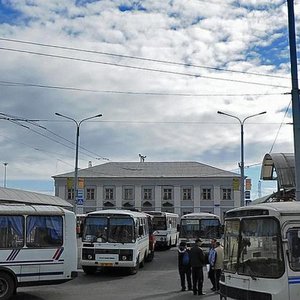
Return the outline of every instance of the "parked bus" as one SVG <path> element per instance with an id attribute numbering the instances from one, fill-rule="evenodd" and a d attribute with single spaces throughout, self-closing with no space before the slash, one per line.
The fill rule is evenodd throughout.
<path id="1" fill-rule="evenodd" d="M 57 206 L 14 204 L 0 204 L 0 300 L 8 300 L 16 291 L 18 287 L 25 286 L 44 285 L 61 283 L 72 279 L 77 276 L 77 248 L 75 214 L 72 212 Z"/>
<path id="2" fill-rule="evenodd" d="M 126 210 L 115 210 L 103 210 L 88 213 L 85 219 L 82 240 L 81 263 L 83 271 L 87 274 L 92 274 L 96 272 L 98 267 L 125 267 L 129 269 L 131 274 L 135 274 L 139 267 L 143 267 L 144 263 L 148 256 L 149 248 L 149 233 L 147 215 L 144 213 Z"/>
<path id="3" fill-rule="evenodd" d="M 209 213 L 201 212 L 199 213 L 190 213 L 182 216 L 180 222 L 179 242 L 186 242 L 187 246 L 190 247 L 194 244 L 196 239 L 198 238 L 202 240 L 201 248 L 203 249 L 205 253 L 208 253 L 209 249 L 211 245 L 211 239 L 216 239 L 220 241 L 222 236 L 222 227 L 219 216 Z"/>
<path id="4" fill-rule="evenodd" d="M 247 299 L 298 300 L 300 297 L 300 202 L 275 202 L 248 206 L 228 211 L 225 216 L 224 251 L 224 271 L 220 281 L 220 293 L 221 299 Z"/>
<path id="5" fill-rule="evenodd" d="M 179 216 L 176 214 L 167 212 L 153 211 L 147 211 L 147 213 L 152 215 L 153 217 L 153 224 L 154 234 L 156 238 L 156 243 L 157 247 L 160 247 L 171 248 L 171 246 L 176 246 L 176 245 L 178 241 L 178 232 Z"/>

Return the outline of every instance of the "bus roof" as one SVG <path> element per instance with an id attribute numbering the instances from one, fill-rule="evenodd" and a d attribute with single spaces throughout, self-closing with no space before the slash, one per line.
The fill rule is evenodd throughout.
<path id="1" fill-rule="evenodd" d="M 0 216 L 1 214 L 10 215 L 26 215 L 28 214 L 33 215 L 38 214 L 57 215 L 72 214 L 74 213 L 61 207 L 48 205 L 39 205 L 17 204 L 1 203 L 0 206 Z"/>
<path id="2" fill-rule="evenodd" d="M 88 212 L 86 216 L 103 215 L 119 215 L 123 216 L 140 217 L 147 217 L 146 213 L 133 211 L 127 210 L 126 210 L 108 209 L 107 210 L 103 210 L 95 211 L 89 213 Z"/>
<path id="3" fill-rule="evenodd" d="M 167 212 L 155 211 L 146 211 L 146 213 L 154 216 L 168 216 L 175 217 L 179 218 L 179 215 L 174 213 Z"/>
<path id="4" fill-rule="evenodd" d="M 287 201 L 285 202 L 276 202 L 264 203 L 255 205 L 245 206 L 233 209 L 230 210 L 226 212 L 225 217 L 232 217 L 240 215 L 241 216 L 247 216 L 246 211 L 257 211 L 257 215 L 261 214 L 259 215 L 267 214 L 262 212 L 265 211 L 272 211 L 273 213 L 278 215 L 289 214 L 291 215 L 300 214 L 300 201 Z M 242 214 L 237 214 L 240 212 Z M 253 212 L 252 215 L 254 215 Z"/>
<path id="5" fill-rule="evenodd" d="M 192 213 L 186 214 L 181 217 L 181 219 L 189 219 L 194 218 L 192 219 L 205 218 L 214 218 L 219 219 L 219 216 L 214 214 L 203 212 L 200 212 L 196 213 Z"/>

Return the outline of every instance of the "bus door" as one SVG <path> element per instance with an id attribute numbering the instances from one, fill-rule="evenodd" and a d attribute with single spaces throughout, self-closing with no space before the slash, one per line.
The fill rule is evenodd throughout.
<path id="1" fill-rule="evenodd" d="M 300 299 L 300 222 L 293 222 L 292 224 L 290 223 L 286 226 L 284 232 L 287 242 L 287 249 L 286 251 L 287 257 L 288 286 L 289 294 L 289 300 L 293 300 Z"/>

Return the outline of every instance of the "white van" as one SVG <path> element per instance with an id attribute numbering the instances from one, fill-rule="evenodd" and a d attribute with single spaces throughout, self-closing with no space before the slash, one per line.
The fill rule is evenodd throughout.
<path id="1" fill-rule="evenodd" d="M 146 260 L 149 254 L 149 232 L 147 215 L 144 213 L 126 210 L 103 210 L 92 212 L 87 214 L 85 219 L 82 238 L 81 263 L 83 271 L 87 274 L 91 274 L 96 272 L 98 267 L 124 267 L 129 269 L 131 274 L 135 274 L 139 267 L 143 267 Z"/>
<path id="2" fill-rule="evenodd" d="M 76 222 L 75 214 L 63 208 L 55 206 L 15 204 L 0 204 L 0 299 L 3 300 L 9 299 L 16 291 L 18 287 L 25 286 L 44 285 L 61 283 L 72 279 L 77 276 L 77 257 Z"/>

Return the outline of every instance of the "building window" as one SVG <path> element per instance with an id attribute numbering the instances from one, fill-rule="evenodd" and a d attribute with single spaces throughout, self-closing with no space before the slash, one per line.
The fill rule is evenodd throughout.
<path id="1" fill-rule="evenodd" d="M 173 196 L 172 198 L 172 188 L 164 188 L 163 191 L 163 200 L 172 200 Z"/>
<path id="2" fill-rule="evenodd" d="M 153 200 L 153 192 L 152 188 L 144 188 L 143 191 L 143 200 Z"/>
<path id="3" fill-rule="evenodd" d="M 86 191 L 86 200 L 95 200 L 95 189 L 93 188 L 87 188 Z"/>
<path id="4" fill-rule="evenodd" d="M 67 192 L 67 200 L 73 200 L 74 198 L 74 189 L 72 188 L 70 189 L 68 189 Z"/>
<path id="5" fill-rule="evenodd" d="M 192 189 L 190 188 L 183 188 L 182 191 L 182 200 L 192 200 Z"/>
<path id="6" fill-rule="evenodd" d="M 210 200 L 212 199 L 211 194 L 211 188 L 203 188 L 202 191 L 202 200 Z"/>
<path id="7" fill-rule="evenodd" d="M 222 191 L 222 200 L 230 200 L 232 199 L 231 195 L 232 193 L 231 189 L 227 188 L 223 188 Z"/>
<path id="8" fill-rule="evenodd" d="M 133 188 L 129 187 L 127 187 L 123 189 L 123 199 L 126 200 L 132 200 L 134 199 L 134 195 Z"/>
<path id="9" fill-rule="evenodd" d="M 105 188 L 104 191 L 105 195 L 104 193 L 104 199 L 107 200 L 114 200 L 114 189 L 112 188 Z"/>

